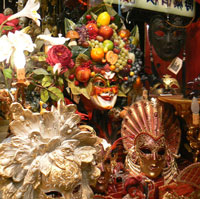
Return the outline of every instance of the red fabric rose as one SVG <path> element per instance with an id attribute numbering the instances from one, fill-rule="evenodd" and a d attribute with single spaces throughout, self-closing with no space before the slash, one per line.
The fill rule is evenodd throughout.
<path id="1" fill-rule="evenodd" d="M 72 58 L 72 54 L 71 52 L 66 46 L 62 45 L 54 45 L 54 46 L 50 48 L 48 52 L 48 56 L 46 61 L 52 66 L 56 65 L 57 64 L 61 64 L 61 73 L 67 72 L 68 68 L 73 68 L 74 66 L 74 62 Z"/>
<path id="2" fill-rule="evenodd" d="M 5 26 L 9 26 L 13 28 L 10 30 L 3 30 L 3 34 L 7 34 L 9 32 L 13 32 L 13 34 L 16 30 L 20 30 L 21 28 L 21 26 L 19 26 L 19 20 L 17 19 L 13 19 L 13 20 L 6 22 L 3 26 L 3 27 Z M 1 24 L 7 20 L 10 15 L 8 16 L 3 15 L 5 14 L 0 13 L 0 24 Z"/>

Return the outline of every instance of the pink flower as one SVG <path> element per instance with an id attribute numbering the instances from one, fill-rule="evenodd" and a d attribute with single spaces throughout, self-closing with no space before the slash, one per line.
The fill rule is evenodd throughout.
<path id="1" fill-rule="evenodd" d="M 49 49 L 48 52 L 48 56 L 46 61 L 52 66 L 55 66 L 57 64 L 61 64 L 61 73 L 62 73 L 66 72 L 69 68 L 73 68 L 75 64 L 72 58 L 72 54 L 71 52 L 66 46 L 62 45 L 55 45 Z"/>

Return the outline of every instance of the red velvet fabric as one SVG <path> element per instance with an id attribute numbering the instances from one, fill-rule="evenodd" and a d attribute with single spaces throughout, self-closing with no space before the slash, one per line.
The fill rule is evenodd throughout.
<path id="1" fill-rule="evenodd" d="M 187 33 L 186 48 L 186 77 L 187 81 L 188 81 L 192 80 L 200 74 L 200 18 L 198 21 L 191 24 L 187 29 Z M 200 0 L 197 1 L 200 2 Z"/>

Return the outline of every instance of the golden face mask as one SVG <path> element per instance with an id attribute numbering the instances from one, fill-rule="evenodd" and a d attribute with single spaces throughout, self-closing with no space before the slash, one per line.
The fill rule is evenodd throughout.
<path id="1" fill-rule="evenodd" d="M 133 176 L 137 176 L 142 174 L 150 180 L 154 181 L 158 177 L 162 175 L 165 181 L 165 183 L 170 182 L 177 173 L 176 170 L 175 156 L 178 152 L 180 142 L 181 132 L 178 119 L 174 114 L 174 110 L 172 106 L 166 103 L 162 104 L 154 98 L 152 98 L 151 101 L 147 100 L 141 100 L 134 103 L 129 107 L 125 116 L 123 120 L 122 125 L 121 132 L 125 149 L 129 153 L 126 157 L 126 168 L 130 171 Z"/>
<path id="2" fill-rule="evenodd" d="M 165 139 L 163 136 L 158 139 L 155 139 L 147 134 L 143 133 L 145 134 L 140 134 L 136 139 L 136 153 L 138 157 L 139 162 L 141 171 L 142 172 L 148 177 L 153 179 L 158 177 L 162 172 L 164 167 L 165 167 L 165 160 L 166 152 Z"/>

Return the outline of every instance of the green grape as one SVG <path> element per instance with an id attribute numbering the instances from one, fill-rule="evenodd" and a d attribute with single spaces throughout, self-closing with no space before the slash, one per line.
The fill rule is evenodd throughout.
<path id="1" fill-rule="evenodd" d="M 127 63 L 127 61 L 122 61 L 122 65 L 125 66 Z"/>
<path id="2" fill-rule="evenodd" d="M 125 49 L 124 51 L 128 56 L 128 52 L 129 53 L 127 49 Z"/>
<path id="3" fill-rule="evenodd" d="M 121 64 L 117 62 L 115 65 L 117 67 L 121 66 L 119 65 Z"/>
<path id="4" fill-rule="evenodd" d="M 122 64 L 122 60 L 120 59 L 118 59 L 118 63 L 121 64 Z"/>
<path id="5" fill-rule="evenodd" d="M 119 48 L 121 48 L 122 50 L 123 46 L 122 44 L 121 44 L 119 44 Z"/>
<path id="6" fill-rule="evenodd" d="M 123 52 L 122 51 L 121 55 L 124 59 L 125 56 L 125 53 Z"/>
<path id="7" fill-rule="evenodd" d="M 115 71 L 116 72 L 118 73 L 119 72 L 119 68 L 116 68 Z"/>
<path id="8" fill-rule="evenodd" d="M 123 70 L 123 65 L 120 65 L 119 68 L 119 70 Z"/>

